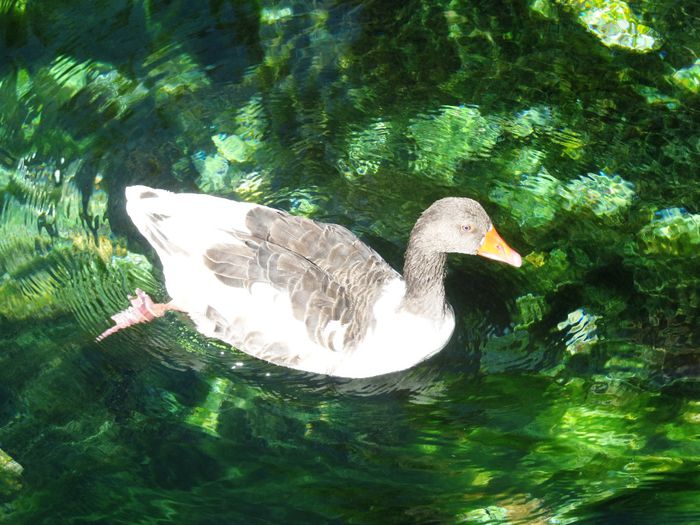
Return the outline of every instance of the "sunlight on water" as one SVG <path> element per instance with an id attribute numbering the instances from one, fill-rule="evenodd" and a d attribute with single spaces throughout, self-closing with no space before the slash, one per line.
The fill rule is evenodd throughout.
<path id="1" fill-rule="evenodd" d="M 0 520 L 10 523 L 438 523 L 442 524 L 699 523 L 700 405 L 697 398 L 700 371 L 700 214 L 697 37 L 697 7 L 657 2 L 539 0 L 505 5 L 460 1 L 362 2 L 100 2 L 37 2 L 4 2 L 0 10 L 7 59 L 0 70 Z M 437 198 L 454 194 L 478 199 L 525 262 L 519 270 L 470 257 L 451 257 L 445 285 L 458 322 L 450 344 L 434 358 L 404 372 L 362 380 L 339 379 L 276 367 L 199 334 L 185 314 L 173 313 L 95 342 L 137 287 L 166 302 L 161 262 L 125 214 L 124 187 L 133 184 L 204 193 L 280 207 L 295 214 L 347 226 L 399 269 L 410 228 L 421 210 Z"/>

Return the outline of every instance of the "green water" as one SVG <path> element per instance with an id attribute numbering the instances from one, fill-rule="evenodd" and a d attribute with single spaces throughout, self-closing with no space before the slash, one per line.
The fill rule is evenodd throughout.
<path id="1" fill-rule="evenodd" d="M 23 524 L 443 523 L 532 524 L 604 523 L 617 524 L 700 523 L 700 61 L 699 2 L 465 1 L 310 1 L 0 0 L 0 191 L 3 201 L 0 229 L 0 522 Z M 471 257 L 451 257 L 446 288 L 459 322 L 451 342 L 441 354 L 407 372 L 366 380 L 339 380 L 275 367 L 198 335 L 186 318 L 175 314 L 93 343 L 137 286 L 166 299 L 158 258 L 127 220 L 122 188 L 135 183 L 263 203 L 349 227 L 399 268 L 409 230 L 418 213 L 436 198 L 455 194 L 481 200 L 504 238 L 525 257 L 520 270 Z"/>

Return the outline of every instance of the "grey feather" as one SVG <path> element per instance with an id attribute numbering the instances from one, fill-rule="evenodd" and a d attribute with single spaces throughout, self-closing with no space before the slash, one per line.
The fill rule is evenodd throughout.
<path id="1" fill-rule="evenodd" d="M 233 241 L 229 244 L 218 244 L 205 251 L 204 264 L 227 286 L 251 288 L 255 282 L 266 283 L 289 294 L 295 318 L 304 322 L 309 338 L 321 346 L 338 351 L 333 344 L 334 331 L 328 329 L 330 322 L 336 321 L 347 328 L 342 350 L 351 351 L 373 325 L 372 307 L 384 283 L 398 275 L 391 267 L 347 229 L 337 225 L 325 224 L 266 208 L 255 208 L 246 216 L 246 223 L 252 234 L 229 231 Z"/>

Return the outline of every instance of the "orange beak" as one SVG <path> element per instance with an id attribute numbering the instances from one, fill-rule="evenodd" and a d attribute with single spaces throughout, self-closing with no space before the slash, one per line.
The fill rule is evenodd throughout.
<path id="1" fill-rule="evenodd" d="M 506 243 L 492 226 L 488 231 L 481 246 L 477 251 L 478 255 L 506 263 L 516 267 L 522 266 L 522 257 Z"/>

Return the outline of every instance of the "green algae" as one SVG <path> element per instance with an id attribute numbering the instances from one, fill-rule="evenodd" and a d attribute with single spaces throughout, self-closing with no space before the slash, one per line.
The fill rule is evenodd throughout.
<path id="1" fill-rule="evenodd" d="M 11 174 L 5 196 L 5 205 L 0 216 L 0 270 L 4 273 L 0 288 L 0 314 L 9 319 L 20 320 L 54 317 L 64 312 L 72 312 L 83 327 L 94 327 L 99 321 L 97 314 L 105 305 L 95 310 L 95 306 L 109 298 L 118 299 L 113 292 L 106 290 L 108 283 L 123 280 L 133 281 L 134 285 L 152 287 L 151 265 L 144 257 L 126 252 L 123 242 L 113 238 L 107 215 L 108 194 L 97 187 L 93 189 L 86 202 L 75 184 L 75 178 L 81 166 L 81 162 L 51 164 L 34 166 L 29 160 Z"/>
<path id="2" fill-rule="evenodd" d="M 212 139 L 219 153 L 230 162 L 235 163 L 244 162 L 248 160 L 250 153 L 248 145 L 241 138 L 236 135 L 219 134 L 212 137 Z"/>
<path id="3" fill-rule="evenodd" d="M 544 227 L 553 220 L 559 209 L 556 200 L 561 191 L 561 184 L 544 167 L 532 174 L 526 173 L 538 167 L 541 156 L 538 152 L 521 151 L 518 159 L 507 168 L 518 175 L 518 183 L 514 184 L 510 181 L 499 184 L 489 193 L 489 197 L 493 202 L 506 209 L 522 227 L 535 229 Z M 523 166 L 523 160 L 528 164 Z"/>
<path id="4" fill-rule="evenodd" d="M 529 5 L 530 9 L 545 18 L 554 21 L 558 21 L 559 15 L 555 5 L 559 4 L 577 16 L 577 20 L 605 46 L 614 48 L 618 48 L 637 53 L 648 53 L 661 47 L 663 41 L 658 32 L 641 22 L 638 16 L 626 2 L 618 0 L 596 0 L 592 1 L 572 0 L 533 0 Z"/>
<path id="5" fill-rule="evenodd" d="M 602 172 L 598 174 L 591 173 L 573 180 L 568 183 L 562 188 L 560 193 L 565 200 L 564 209 L 579 210 L 590 210 L 595 216 L 603 218 L 614 217 L 629 208 L 635 195 L 633 184 L 623 179 L 618 175 L 611 176 Z"/>
<path id="6" fill-rule="evenodd" d="M 700 59 L 698 59 L 690 66 L 683 68 L 681 68 L 674 72 L 671 78 L 676 85 L 694 94 L 700 93 Z"/>
<path id="7" fill-rule="evenodd" d="M 4 451 L 0 448 L 0 494 L 6 494 L 18 490 L 21 486 L 20 478 L 23 472 L 23 467 Z"/>
<path id="8" fill-rule="evenodd" d="M 542 320 L 545 314 L 548 313 L 549 307 L 544 297 L 539 295 L 529 294 L 517 298 L 515 302 L 518 313 L 519 321 L 516 325 L 516 329 L 524 329 Z"/>
<path id="9" fill-rule="evenodd" d="M 664 257 L 697 257 L 700 253 L 700 214 L 691 214 L 680 208 L 674 208 L 657 211 L 652 221 L 641 229 L 638 234 L 640 246 L 644 253 Z"/>
<path id="10" fill-rule="evenodd" d="M 144 61 L 144 67 L 149 68 L 148 77 L 154 84 L 155 95 L 157 103 L 165 105 L 170 100 L 199 91 L 210 86 L 210 82 L 203 70 L 192 56 L 185 52 L 174 54 L 178 51 L 171 48 L 160 49 Z"/>
<path id="11" fill-rule="evenodd" d="M 198 405 L 186 419 L 186 423 L 200 428 L 205 432 L 209 433 L 215 436 L 218 435 L 217 430 L 221 407 L 226 397 L 227 390 L 231 388 L 231 382 L 223 378 L 216 378 L 212 381 L 210 391 L 203 403 Z"/>
<path id="12" fill-rule="evenodd" d="M 576 0 L 570 3 L 571 7 L 581 10 L 578 15 L 580 22 L 606 46 L 617 47 L 640 53 L 646 53 L 659 48 L 662 42 L 660 36 L 651 28 L 641 23 L 632 11 L 627 3 L 616 0 L 606 0 L 591 3 Z"/>
<path id="13" fill-rule="evenodd" d="M 11 2 L 13 31 L 7 32 L 12 68 L 0 77 L 0 190 L 5 201 L 0 221 L 0 443 L 26 471 L 3 473 L 1 518 L 16 522 L 173 520 L 183 522 L 574 523 L 621 516 L 634 523 L 697 522 L 698 416 L 697 363 L 700 275 L 698 260 L 698 144 L 692 7 L 645 3 L 531 1 L 528 8 L 448 0 L 404 3 L 216 3 L 203 7 L 147 2 L 105 20 L 80 1 L 85 29 L 76 34 L 55 15 L 69 6 Z M 130 182 L 199 191 L 283 207 L 295 213 L 345 224 L 399 268 L 409 229 L 423 207 L 445 195 L 467 195 L 481 200 L 502 236 L 525 257 L 519 270 L 467 258 L 450 258 L 447 292 L 459 319 L 454 339 L 440 355 L 399 377 L 360 382 L 336 381 L 272 367 L 197 336 L 187 318 L 175 315 L 111 338 L 97 348 L 90 343 L 137 285 L 159 294 L 158 264 L 124 216 L 122 190 Z M 24 19 L 45 50 L 23 42 Z M 137 44 L 118 30 L 125 23 Z"/>
<path id="14" fill-rule="evenodd" d="M 477 108 L 463 106 L 457 107 L 446 106 L 435 112 L 418 116 L 409 123 L 408 130 L 416 145 L 415 159 L 411 163 L 411 170 L 422 175 L 438 178 L 442 182 L 450 183 L 460 162 L 486 157 L 498 140 L 502 130 L 498 124 L 483 117 Z"/>
<path id="15" fill-rule="evenodd" d="M 340 159 L 338 165 L 339 170 L 350 180 L 367 175 L 373 175 L 378 173 L 382 167 L 393 161 L 394 152 L 393 136 L 394 124 L 378 119 L 366 128 L 352 133 L 349 137 L 349 142 L 346 147 L 348 155 L 346 160 Z"/>

